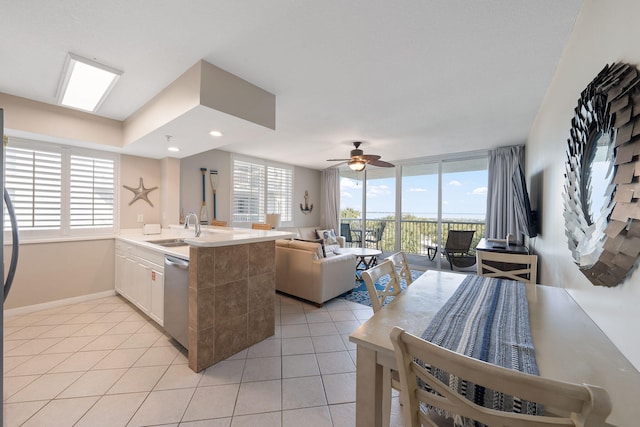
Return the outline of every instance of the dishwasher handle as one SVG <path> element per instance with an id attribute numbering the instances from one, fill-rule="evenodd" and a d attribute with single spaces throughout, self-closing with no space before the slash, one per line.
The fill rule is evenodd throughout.
<path id="1" fill-rule="evenodd" d="M 171 266 L 179 268 L 184 270 L 188 270 L 189 265 L 189 261 L 169 256 L 165 256 L 165 264 Z"/>

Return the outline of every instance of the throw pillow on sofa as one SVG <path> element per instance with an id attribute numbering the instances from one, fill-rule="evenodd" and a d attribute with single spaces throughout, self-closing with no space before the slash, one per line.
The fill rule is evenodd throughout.
<path id="1" fill-rule="evenodd" d="M 323 240 L 325 246 L 332 245 L 337 245 L 338 243 L 336 235 L 333 229 L 318 230 L 316 229 L 317 236 L 318 238 Z"/>

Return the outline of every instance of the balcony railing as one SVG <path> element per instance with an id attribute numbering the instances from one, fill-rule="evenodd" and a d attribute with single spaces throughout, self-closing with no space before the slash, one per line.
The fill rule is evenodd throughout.
<path id="1" fill-rule="evenodd" d="M 427 255 L 427 247 L 431 245 L 435 246 L 437 242 L 437 220 L 408 220 L 402 219 L 400 223 L 401 231 L 400 235 L 401 240 L 400 249 L 408 254 Z M 368 236 L 373 236 L 376 230 L 385 225 L 380 241 L 376 243 L 371 242 L 366 244 L 367 247 L 376 247 L 384 252 L 395 252 L 395 230 L 396 224 L 395 219 L 375 219 L 366 221 L 365 231 Z M 474 238 L 471 245 L 472 249 L 476 247 L 480 239 L 484 237 L 485 231 L 485 225 L 484 221 L 442 219 L 442 243 L 444 247 L 449 230 L 475 230 Z M 355 230 L 352 234 L 352 240 L 359 240 L 359 234 L 362 229 L 362 218 L 341 218 L 341 224 L 349 224 L 351 230 Z"/>

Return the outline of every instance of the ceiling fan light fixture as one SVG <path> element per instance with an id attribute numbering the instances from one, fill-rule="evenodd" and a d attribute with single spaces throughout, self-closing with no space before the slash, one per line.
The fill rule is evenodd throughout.
<path id="1" fill-rule="evenodd" d="M 348 162 L 348 164 L 349 168 L 354 171 L 358 172 L 364 170 L 366 166 L 366 162 L 362 160 L 357 159 L 353 159 Z"/>

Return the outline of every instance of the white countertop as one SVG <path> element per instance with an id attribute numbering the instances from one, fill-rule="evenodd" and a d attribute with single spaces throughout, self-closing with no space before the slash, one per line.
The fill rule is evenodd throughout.
<path id="1" fill-rule="evenodd" d="M 201 226 L 201 234 L 199 238 L 194 237 L 195 232 L 193 228 L 187 230 L 181 225 L 170 225 L 169 228 L 163 228 L 160 234 L 142 234 L 142 229 L 130 229 L 122 230 L 116 238 L 123 241 L 127 241 L 170 255 L 185 259 L 189 259 L 189 246 L 212 247 L 217 247 L 260 242 L 294 237 L 294 233 L 271 230 L 256 230 L 244 228 L 205 226 Z M 183 238 L 188 246 L 164 247 L 150 242 L 174 238 Z"/>

